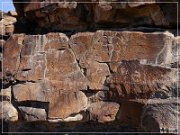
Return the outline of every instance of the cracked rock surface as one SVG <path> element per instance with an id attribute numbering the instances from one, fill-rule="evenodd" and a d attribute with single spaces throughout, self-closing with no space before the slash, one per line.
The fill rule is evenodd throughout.
<path id="1" fill-rule="evenodd" d="M 0 20 L 2 24 L 0 35 L 0 53 L 0 78 L 2 87 L 0 93 L 0 115 L 4 126 L 3 131 L 12 132 L 132 132 L 150 132 L 178 134 L 179 127 L 177 118 L 180 112 L 179 107 L 179 85 L 180 81 L 179 64 L 179 43 L 180 39 L 176 29 L 177 23 L 176 19 L 177 15 L 175 8 L 174 3 L 157 3 L 162 1 L 153 0 L 143 1 L 137 0 L 113 1 L 89 0 L 84 2 L 67 0 L 66 1 L 56 0 L 31 0 L 25 3 L 15 3 L 19 0 L 14 0 L 14 4 L 18 15 L 14 12 L 2 13 Z"/>

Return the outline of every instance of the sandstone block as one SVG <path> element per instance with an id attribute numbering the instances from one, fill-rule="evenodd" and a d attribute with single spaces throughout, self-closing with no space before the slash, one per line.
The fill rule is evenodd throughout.
<path id="1" fill-rule="evenodd" d="M 127 99 L 142 98 L 149 99 L 153 94 L 157 95 L 154 97 L 162 98 L 166 98 L 171 97 L 174 90 L 177 90 L 177 86 L 178 80 L 177 75 L 177 71 L 169 68 L 165 68 L 156 66 L 146 65 L 141 64 L 137 61 L 122 61 L 117 70 L 117 73 L 112 74 L 107 80 L 107 85 L 108 83 L 111 91 L 112 89 L 112 95 L 113 97 L 113 93 L 115 97 Z M 163 93 L 159 95 L 158 93 Z"/>
<path id="2" fill-rule="evenodd" d="M 50 101 L 49 107 L 48 118 L 51 119 L 56 119 L 60 118 L 63 119 L 67 118 L 72 115 L 75 114 L 79 113 L 81 111 L 86 110 L 88 103 L 88 102 L 87 98 L 83 92 L 80 91 L 76 92 L 70 92 L 61 94 L 57 94 L 60 92 L 48 93 L 49 103 Z"/>
<path id="3" fill-rule="evenodd" d="M 179 119 L 178 121 L 179 113 L 179 101 L 175 98 L 170 98 L 172 99 L 162 100 L 149 100 L 147 105 L 144 108 L 144 110 L 142 116 L 142 126 L 147 130 L 145 131 L 163 132 L 165 133 L 170 132 L 175 134 L 179 132 L 178 130 L 179 124 L 178 126 Z"/>
<path id="4" fill-rule="evenodd" d="M 92 103 L 88 109 L 88 110 L 90 114 L 90 120 L 97 121 L 101 123 L 103 123 L 113 121 L 115 120 L 117 112 L 118 112 L 120 105 L 116 103 L 112 102 L 101 102 L 103 101 L 100 102 Z"/>
<path id="5" fill-rule="evenodd" d="M 55 89 L 51 89 L 46 85 L 45 84 L 47 83 L 27 83 L 23 84 L 19 84 L 14 86 L 13 89 L 13 95 L 16 101 L 18 102 L 25 101 L 30 101 L 28 102 L 34 101 L 45 102 L 49 103 L 48 110 L 48 118 L 51 119 L 64 119 L 70 116 L 70 115 L 78 113 L 86 109 L 88 104 L 88 100 L 86 96 L 83 92 L 79 91 L 75 92 L 71 91 L 64 91 Z"/>

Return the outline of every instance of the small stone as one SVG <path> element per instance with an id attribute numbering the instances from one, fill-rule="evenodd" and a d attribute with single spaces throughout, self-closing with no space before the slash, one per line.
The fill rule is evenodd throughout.
<path id="1" fill-rule="evenodd" d="M 112 102 L 101 102 L 103 101 L 99 102 L 92 103 L 88 109 L 88 110 L 90 114 L 90 120 L 97 121 L 100 123 L 110 122 L 115 120 L 117 112 L 118 112 L 120 105 L 116 103 Z"/>
<path id="2" fill-rule="evenodd" d="M 31 101 L 38 101 L 43 102 L 47 101 L 45 100 L 46 98 L 40 83 L 35 83 L 27 82 L 29 83 L 22 84 L 18 84 L 13 86 L 13 96 L 16 102 L 26 101 L 30 100 Z"/>
<path id="3" fill-rule="evenodd" d="M 177 88 L 176 84 L 178 80 L 177 75 L 177 71 L 172 69 L 158 66 L 144 65 L 139 63 L 141 62 L 137 61 L 122 61 L 119 65 L 119 66 L 116 73 L 111 74 L 106 80 L 107 86 L 111 87 L 110 88 L 110 91 L 113 93 L 111 98 L 119 100 L 119 98 L 128 99 L 134 99 L 139 98 L 144 99 L 148 99 L 155 93 L 162 90 L 165 90 L 167 94 L 165 97 L 169 97 L 168 94 L 172 92 L 169 88 L 173 89 L 177 89 Z"/>
<path id="4" fill-rule="evenodd" d="M 21 112 L 22 115 L 25 121 L 31 122 L 34 121 L 45 121 L 47 116 L 45 109 L 38 108 L 26 107 L 20 107 L 22 106 L 18 107 Z"/>
<path id="5" fill-rule="evenodd" d="M 71 116 L 71 115 L 79 113 L 81 111 L 87 110 L 86 109 L 88 105 L 88 100 L 84 93 L 80 91 L 76 91 L 78 92 L 67 92 L 62 94 L 56 93 L 58 92 L 50 93 L 49 94 L 48 99 L 50 103 L 49 105 L 48 118 L 53 119 L 65 119 Z"/>

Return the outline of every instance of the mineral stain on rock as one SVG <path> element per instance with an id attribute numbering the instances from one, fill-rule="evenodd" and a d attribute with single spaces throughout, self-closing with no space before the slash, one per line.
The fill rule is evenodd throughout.
<path id="1" fill-rule="evenodd" d="M 8 129 L 3 128 L 2 131 L 13 132 L 86 132 L 90 133 L 95 132 L 143 132 L 149 132 L 178 134 L 179 130 L 179 122 L 177 118 L 179 115 L 179 74 L 179 36 L 177 32 L 178 23 L 177 20 L 176 3 L 161 3 L 162 1 L 151 0 L 145 1 L 134 0 L 116 1 L 102 1 L 98 0 L 94 1 L 89 0 L 83 2 L 78 0 L 74 1 L 68 0 L 64 1 L 58 0 L 33 0 L 25 1 L 13 0 L 16 11 L 7 13 L 1 12 L 0 21 L 0 37 L 3 37 L 0 41 L 0 63 L 2 67 L 0 70 L 2 86 L 0 93 L 1 103 L 0 118 L 3 122 L 8 124 Z"/>

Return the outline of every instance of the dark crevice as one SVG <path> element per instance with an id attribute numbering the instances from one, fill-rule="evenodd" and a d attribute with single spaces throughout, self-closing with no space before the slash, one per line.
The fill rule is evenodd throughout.
<path id="1" fill-rule="evenodd" d="M 29 68 L 24 68 L 26 69 L 22 69 L 22 71 L 28 71 L 32 69 Z"/>
<path id="2" fill-rule="evenodd" d="M 82 68 L 83 72 L 84 75 L 87 76 L 87 68 Z"/>
<path id="3" fill-rule="evenodd" d="M 63 51 L 67 48 L 60 48 L 57 50 L 62 51 Z"/>
<path id="4" fill-rule="evenodd" d="M 77 64 L 79 68 L 81 73 L 86 77 L 87 73 L 87 69 L 86 68 L 82 68 L 80 64 L 80 60 L 78 60 L 76 55 L 75 55 L 74 51 L 69 44 L 69 47 L 72 51 L 75 58 Z M 83 71 L 82 72 L 82 70 L 83 70 Z"/>
<path id="5" fill-rule="evenodd" d="M 127 96 L 127 92 L 125 87 L 124 84 L 120 84 L 122 93 L 123 93 L 123 96 Z"/>
<path id="6" fill-rule="evenodd" d="M 45 109 L 47 111 L 49 106 L 49 102 L 43 102 L 39 101 L 27 100 L 28 101 L 24 101 L 16 102 L 17 105 L 20 106 L 28 107 L 37 108 Z"/>
<path id="7" fill-rule="evenodd" d="M 103 63 L 107 65 L 110 72 L 112 74 L 115 72 L 111 69 L 110 64 L 114 62 L 106 62 L 102 61 L 104 62 L 98 61 L 96 59 L 96 62 L 101 63 Z M 120 62 L 115 62 L 118 63 Z"/>
<path id="8" fill-rule="evenodd" d="M 77 62 L 78 66 L 80 69 L 81 70 L 80 60 L 79 62 L 79 60 L 75 58 Z"/>

